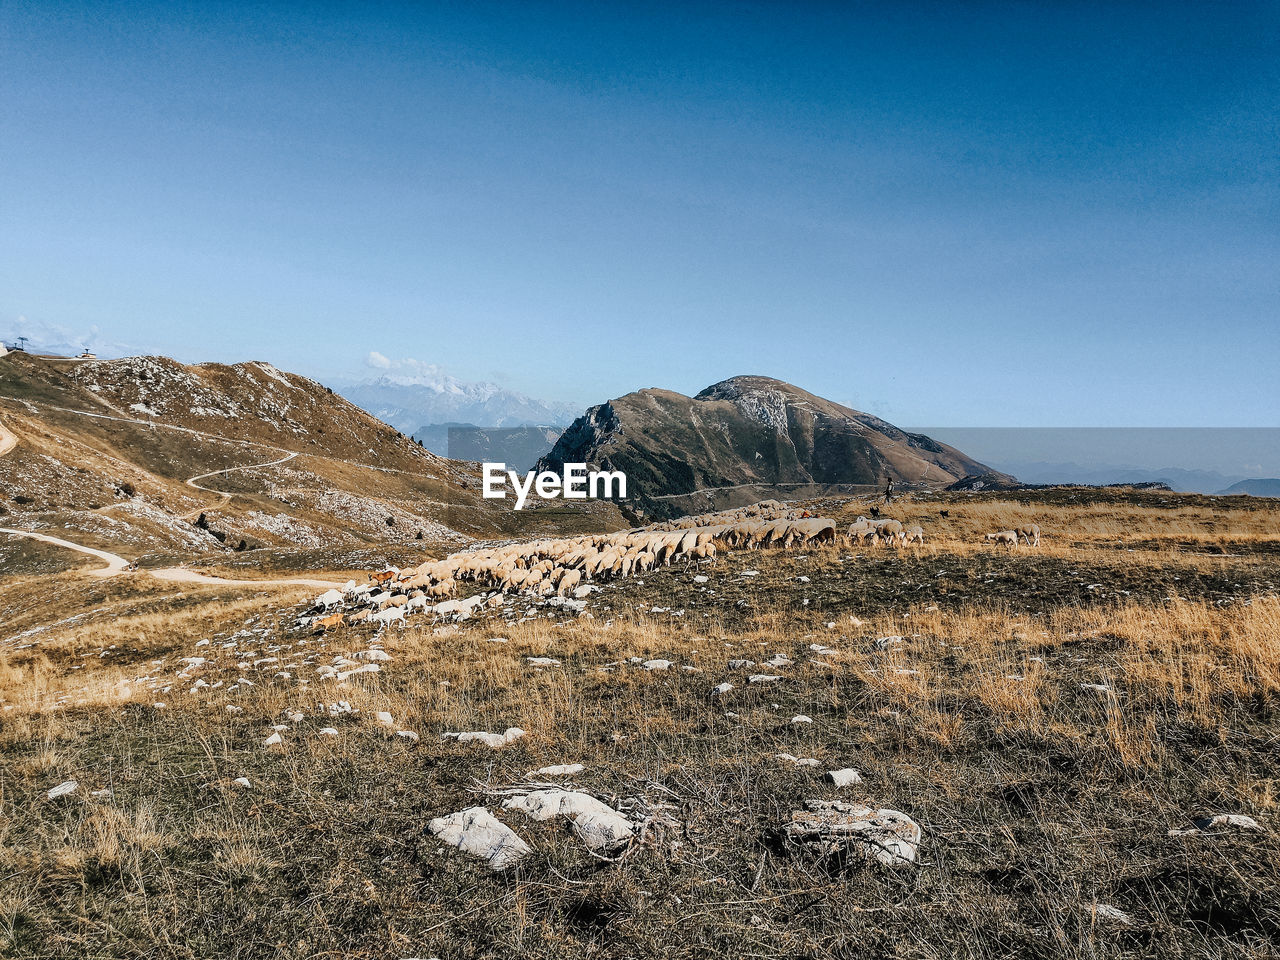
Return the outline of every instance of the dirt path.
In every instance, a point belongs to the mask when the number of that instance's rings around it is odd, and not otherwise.
[[[305,578],[235,580],[210,576],[184,567],[171,567],[137,572],[168,582],[242,586],[287,586],[292,585],[325,588],[340,586],[339,582]],[[0,527],[0,533],[48,543],[95,557],[106,562],[108,566],[88,571],[90,576],[105,578],[112,577],[129,572],[130,561],[118,555],[59,538],[36,532]]]
[[[17,437],[2,424],[0,424],[0,456],[4,456],[16,447],[17,443]]]
[[[179,520],[187,520],[208,510],[224,507],[234,495],[228,492],[216,490],[199,485],[197,481],[211,477],[223,475],[238,471],[250,470],[282,464],[294,459],[300,454],[293,451],[282,458],[265,463],[245,465],[220,469],[188,478],[184,483],[190,487],[201,491],[218,494],[222,499],[215,505],[205,505],[178,516]]]
[[[123,573],[129,564],[128,560],[115,554],[78,544],[62,539],[39,533],[9,528],[0,527],[0,532],[16,536],[49,543],[93,556],[106,562],[108,566],[90,571],[90,575],[101,577],[110,577]]]

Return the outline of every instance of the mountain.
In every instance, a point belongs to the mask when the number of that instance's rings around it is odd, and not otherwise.
[[[710,386],[693,398],[661,389],[644,389],[590,408],[565,431],[550,453],[539,462],[540,469],[559,470],[565,462],[582,462],[627,473],[629,494],[656,510],[654,499],[677,499],[697,493],[697,499],[677,506],[703,508],[708,499],[718,506],[772,495],[798,496],[837,485],[881,488],[887,480],[941,487],[969,475],[995,473],[989,467],[924,435],[908,433],[884,421],[817,396],[785,382],[761,376],[738,376]]]
[[[414,435],[425,428],[447,424],[457,424],[486,427],[562,426],[572,421],[581,411],[577,405],[538,400],[488,382],[466,382],[445,374],[406,376],[389,375],[338,387],[343,396],[400,431]]]
[[[1031,484],[1078,484],[1098,486],[1114,484],[1165,483],[1174,491],[1211,494],[1242,478],[1208,470],[1194,470],[1175,467],[1150,468],[1110,465],[1085,466],[1074,462],[1048,462],[999,459],[994,465],[1008,472],[1016,474],[1023,482]]]
[[[482,497],[478,466],[439,457],[321,384],[261,362],[187,365],[159,356],[84,361],[14,352],[0,357],[0,526],[31,531],[55,531],[64,539],[138,560],[142,566],[189,562],[286,565],[298,569],[344,569],[455,547],[466,540],[537,532],[551,520]],[[553,522],[595,530],[621,524],[615,506],[591,503],[581,517],[558,516]],[[45,549],[0,537],[0,568]],[[83,559],[51,546],[42,562],[78,564]]]
[[[1234,495],[1243,494],[1260,497],[1280,498],[1280,478],[1260,478],[1242,480],[1218,492],[1219,495]]]

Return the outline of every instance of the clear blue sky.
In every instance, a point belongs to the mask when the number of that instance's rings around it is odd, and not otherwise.
[[[534,395],[589,403],[652,384],[691,392],[734,373],[767,373],[908,425],[1278,425],[1280,414],[1280,5],[1247,3],[645,4],[214,5],[5,2],[0,5],[0,336],[20,317],[191,361],[257,359],[321,377],[360,375],[367,351],[438,364],[462,379],[494,379]]]

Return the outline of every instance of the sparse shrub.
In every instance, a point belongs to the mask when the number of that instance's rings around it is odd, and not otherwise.
[[[118,493],[126,497],[131,499],[136,496],[136,487],[129,481],[125,481],[120,484],[117,489]]]
[[[199,516],[194,525],[198,528],[203,529],[208,529],[208,523],[206,514],[202,512]]]
[[[237,552],[244,552],[247,548],[247,542],[243,539],[241,539],[234,549]]]
[[[388,516],[386,519],[386,523],[388,527],[394,526],[396,522],[394,516]]]
[[[19,494],[13,497],[13,502],[22,505],[29,505],[34,503],[35,501],[33,497]]]
[[[415,536],[415,540],[423,540],[424,536],[422,530],[417,530]]]

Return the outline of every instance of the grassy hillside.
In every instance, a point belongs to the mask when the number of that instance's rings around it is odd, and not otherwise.
[[[1258,957],[1280,940],[1280,759],[1280,513],[1265,501],[1057,489],[1020,496],[941,494],[896,502],[893,516],[925,526],[926,546],[900,550],[845,546],[740,552],[602,585],[581,615],[520,600],[461,624],[425,621],[377,636],[363,625],[316,637],[292,628],[303,594],[173,589],[136,579],[120,586],[61,575],[56,623],[38,610],[48,578],[0,583],[0,617],[18,637],[0,636],[0,944],[13,956],[362,957]],[[566,782],[617,807],[647,811],[656,824],[644,842],[619,859],[597,859],[561,819],[541,823],[501,806],[505,789],[547,764],[583,764]],[[795,810],[816,797],[903,811],[924,834],[915,865],[890,869],[857,858],[824,858],[782,832]],[[518,868],[498,875],[428,833],[430,819],[484,804],[533,848]],[[1043,547],[1007,552],[979,541],[981,532],[1031,519],[1043,527]],[[317,667],[375,646],[391,656],[379,672],[321,681]],[[502,749],[440,739],[446,731],[501,731],[515,725],[528,733]],[[832,499],[807,505],[846,523],[869,505]],[[1196,817],[1244,814],[1261,828],[1193,828]],[[823,780],[823,771],[856,768],[862,782],[841,788]],[[71,778],[78,789],[52,801],[46,792]],[[277,725],[283,745],[262,747]]]

